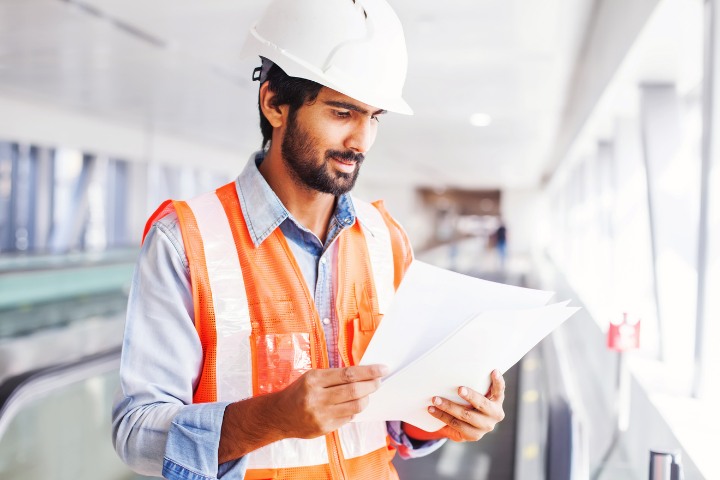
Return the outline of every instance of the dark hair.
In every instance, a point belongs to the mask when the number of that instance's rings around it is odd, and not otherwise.
[[[313,102],[317,97],[322,85],[310,80],[288,76],[278,65],[274,64],[269,70],[267,75],[268,87],[275,95],[273,99],[273,106],[284,105],[289,105],[291,120],[295,115],[297,110],[305,104]],[[271,139],[273,128],[263,113],[258,100],[258,105],[260,116],[260,127],[263,138],[262,143],[262,148],[266,148]]]

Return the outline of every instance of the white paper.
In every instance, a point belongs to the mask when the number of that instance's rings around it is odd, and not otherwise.
[[[447,271],[415,261],[409,269],[388,313],[377,330],[360,364],[382,363],[390,367],[390,374],[384,379],[381,388],[371,395],[368,407],[352,421],[402,420],[428,431],[435,431],[445,425],[426,412],[436,394],[465,405],[457,393],[458,386],[466,386],[484,394],[490,385],[490,373],[494,368],[504,372],[523,357],[531,348],[579,309],[567,307],[567,302],[542,307],[553,293],[509,286],[481,280]]]
[[[360,363],[364,365],[383,363],[389,367],[391,375],[423,354],[474,316],[486,311],[506,309],[529,308],[545,305],[554,293],[506,285],[479,279],[436,267],[416,260],[409,267],[387,313],[376,331]]]

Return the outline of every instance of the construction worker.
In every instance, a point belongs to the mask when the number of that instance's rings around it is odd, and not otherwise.
[[[121,384],[113,410],[113,440],[119,456],[138,473],[182,479],[397,479],[391,460],[397,450],[405,459],[425,455],[440,447],[447,438],[457,441],[476,441],[503,418],[504,381],[496,371],[486,395],[461,386],[458,391],[470,407],[435,396],[427,411],[448,425],[437,432],[427,432],[400,422],[351,422],[387,372],[383,365],[357,366],[412,258],[407,236],[381,203],[370,204],[349,196],[367,152],[375,141],[379,117],[387,111],[412,114],[402,95],[407,59],[401,23],[385,0],[274,0],[251,30],[244,50],[262,58],[253,78],[259,81],[259,105],[263,143],[234,182],[187,202],[166,201],[149,220],[130,295],[120,374]]]

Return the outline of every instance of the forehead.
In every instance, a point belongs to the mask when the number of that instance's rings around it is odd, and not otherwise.
[[[359,110],[363,110],[367,112],[376,112],[382,110],[379,108],[359,101],[349,96],[327,87],[323,86],[319,91],[316,104],[324,106],[326,102],[337,102],[355,106]]]

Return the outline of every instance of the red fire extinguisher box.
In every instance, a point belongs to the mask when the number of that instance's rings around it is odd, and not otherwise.
[[[622,316],[610,322],[607,337],[607,345],[610,350],[622,351],[639,348],[640,342],[640,318],[635,316],[630,315],[626,312],[623,312]]]

